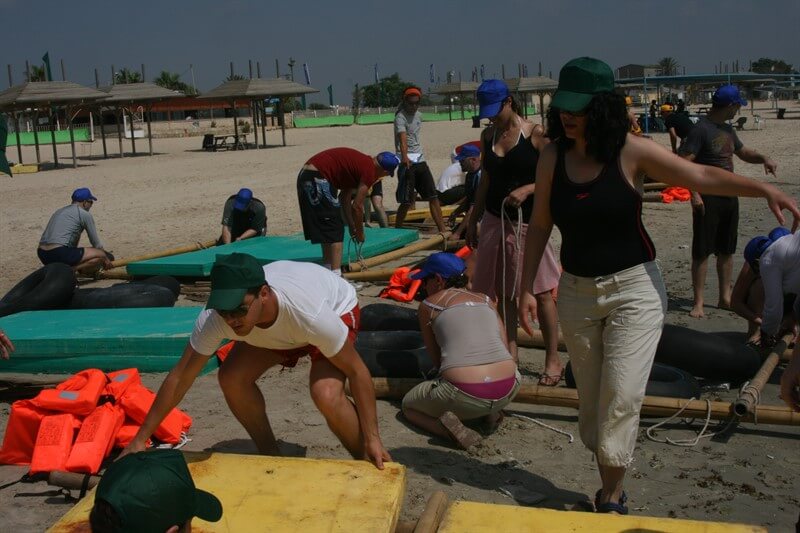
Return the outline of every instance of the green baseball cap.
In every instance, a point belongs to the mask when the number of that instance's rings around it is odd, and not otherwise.
[[[257,259],[249,254],[239,253],[235,253],[228,255],[218,255],[211,271],[211,291],[206,308],[225,311],[234,309],[240,306],[248,289],[263,286],[266,282],[263,267]]]
[[[12,175],[8,161],[5,154],[8,133],[6,121],[5,117],[0,117],[0,172],[6,173],[10,176]]]
[[[195,516],[205,521],[214,522],[221,520],[223,510],[220,501],[211,494],[196,488],[183,455],[179,450],[168,449],[143,452],[128,455],[111,464],[106,470],[97,487],[95,498],[106,501],[115,511],[120,521],[120,532],[163,532],[176,525],[182,525]]]
[[[562,67],[559,76],[558,87],[551,102],[552,106],[568,112],[580,112],[588,106],[594,96],[601,93],[613,92],[614,86],[614,77],[612,69],[605,62],[589,57],[582,57],[571,60]]]

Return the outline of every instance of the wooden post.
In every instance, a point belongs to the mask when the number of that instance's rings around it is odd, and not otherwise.
[[[141,65],[141,72],[142,82],[144,82],[146,81],[145,70],[145,65],[143,62]]]
[[[236,104],[235,99],[231,100],[231,105],[233,110],[234,126],[234,133],[235,137],[234,144],[234,151],[238,148],[239,139],[238,134],[239,136],[238,129],[238,119],[236,109]],[[231,73],[233,68],[233,64],[231,61]]]
[[[115,107],[115,120],[117,128],[120,156],[122,158],[124,157],[124,153],[122,137],[122,128],[121,121],[120,117],[122,112],[119,107]]]
[[[249,74],[249,79],[253,79],[253,67],[252,60],[248,60]]]
[[[113,64],[111,66],[111,85],[115,85],[115,68]]]
[[[284,107],[282,98],[280,98],[278,103],[282,137],[282,144],[285,148],[286,144],[286,135]]]
[[[62,76],[62,81],[66,81],[66,77],[64,61],[63,58],[60,61],[61,70]]]
[[[136,153],[135,140],[134,119],[134,115],[133,112],[129,110],[128,112],[129,116],[130,123],[131,139],[132,148],[132,152],[135,157]]]
[[[52,108],[49,115],[49,129],[50,129],[52,145],[54,158],[54,167],[58,169],[58,157],[56,141],[55,134],[55,123]]]
[[[261,77],[261,72],[260,63],[258,60],[256,63],[257,78],[260,79]]]
[[[13,86],[13,82],[12,69],[10,64],[7,64],[7,68],[9,84],[9,88]]]
[[[259,147],[259,143],[258,130],[256,104],[254,100],[250,100],[250,104],[249,106],[251,117],[252,124],[252,128],[254,135],[255,146],[257,150]]]
[[[41,164],[40,148],[39,144],[38,133],[37,126],[38,128],[38,120],[39,112],[38,108],[34,111],[33,122],[33,128],[35,145],[35,149],[37,164]]]
[[[72,110],[68,105],[65,109],[66,117],[68,122],[68,126],[70,137],[70,141],[72,153],[73,164],[73,168],[76,169],[77,167],[77,163],[75,145],[74,132],[72,118]]]
[[[150,156],[153,156],[152,129],[151,131],[151,115],[152,103],[148,103],[146,112],[147,116],[147,129],[148,133],[149,153]]]
[[[104,125],[104,121],[102,107],[98,105],[97,110],[101,132],[101,136],[103,149],[104,159],[108,159],[108,155],[107,151],[105,130]]]
[[[27,60],[26,59],[25,63],[26,81],[29,82],[31,81],[31,75],[29,61]]]
[[[276,78],[280,78],[279,60],[276,57],[275,62],[275,64]]]
[[[98,90],[100,85],[99,82],[99,78],[98,71],[95,67],[94,71],[95,77],[95,81],[96,87]]]
[[[233,78],[234,74],[234,65],[232,61],[230,63],[230,77]]]
[[[464,94],[460,94],[459,96],[460,100],[461,120],[465,120],[464,100]]]
[[[266,136],[266,124],[265,103],[263,99],[260,99],[259,104],[259,112],[260,120],[262,131],[262,141],[265,149],[267,147]]]
[[[18,156],[18,164],[22,164],[22,160],[21,141],[19,127],[19,115],[17,111],[13,111],[13,115],[15,128],[15,133],[16,141]]]

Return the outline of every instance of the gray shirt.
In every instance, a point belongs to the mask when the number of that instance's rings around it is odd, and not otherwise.
[[[85,229],[93,247],[102,249],[103,245],[98,236],[93,217],[89,212],[83,209],[77,204],[71,204],[57,210],[51,217],[39,243],[41,245],[54,244],[71,247],[77,247],[81,234]]]
[[[691,154],[695,156],[694,161],[696,163],[717,167],[733,172],[733,154],[744,146],[731,126],[725,123],[721,124],[715,123],[703,116],[686,137],[680,150],[680,155],[687,155]]]
[[[408,115],[405,111],[401,109],[395,114],[394,126],[396,153],[401,154],[400,133],[406,133],[406,137],[408,154],[420,154],[419,161],[423,161],[422,150],[419,138],[422,120],[422,114],[418,111],[412,115]]]
[[[783,316],[783,302],[785,294],[800,294],[800,232],[780,238],[771,245],[762,255],[759,261],[760,273],[764,288],[764,307],[762,317],[761,329],[771,335],[777,335]]]

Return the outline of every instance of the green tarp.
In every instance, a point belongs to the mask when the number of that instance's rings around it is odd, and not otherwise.
[[[181,356],[191,334],[194,322],[202,307],[177,307],[170,308],[107,309],[34,311],[15,314],[0,319],[0,329],[4,330],[14,342],[16,349],[11,358],[0,365],[0,372],[43,373],[70,373],[89,368],[97,368],[106,371],[135,367],[144,372],[160,372],[170,370]],[[208,372],[217,367],[216,358],[211,357],[203,372]]]
[[[289,236],[273,236],[259,237],[198,251],[129,264],[126,268],[129,274],[139,276],[165,275],[195,277],[208,277],[217,255],[223,255],[236,252],[247,253],[257,258],[263,265],[280,260],[289,260],[322,263],[322,259],[320,246],[306,241],[301,233]],[[365,242],[362,249],[363,258],[370,257],[394,250],[417,240],[419,236],[416,230],[385,228],[365,228]],[[346,229],[343,256],[345,263],[358,261],[355,243],[350,242],[349,233]]]
[[[91,141],[90,133],[88,128],[77,128],[73,129],[75,142],[87,142]],[[34,132],[20,132],[20,145],[35,145]],[[70,135],[68,130],[59,130],[55,132],[56,144],[70,143]],[[52,144],[52,135],[50,131],[42,131],[38,133],[38,141],[40,145]],[[16,133],[9,133],[7,136],[7,146],[16,146]]]
[[[395,112],[390,113],[372,114],[360,114],[355,122],[353,115],[324,116],[320,117],[304,117],[296,116],[293,120],[294,127],[299,128],[324,127],[337,126],[349,126],[355,123],[362,125],[377,124],[386,124],[394,122]],[[451,115],[445,106],[436,113],[423,112],[423,122],[447,121],[451,119]],[[454,107],[452,113],[452,120],[461,120],[461,111],[460,107]],[[471,120],[475,112],[465,108],[465,116],[464,120]],[[527,110],[528,115],[536,115],[536,106],[529,106]]]

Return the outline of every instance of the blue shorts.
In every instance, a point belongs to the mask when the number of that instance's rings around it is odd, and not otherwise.
[[[73,267],[82,261],[84,254],[84,248],[62,246],[49,250],[37,249],[37,254],[41,262],[45,265],[53,263],[64,263]]]

